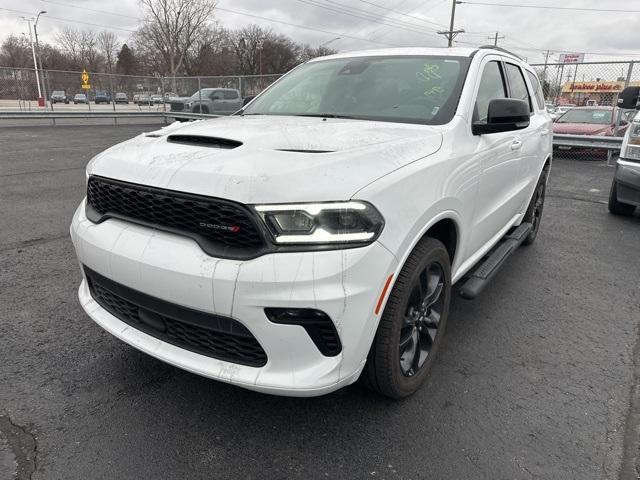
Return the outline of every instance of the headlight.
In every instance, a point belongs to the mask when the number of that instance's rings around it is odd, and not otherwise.
[[[633,122],[630,127],[631,129],[628,144],[624,153],[621,157],[634,160],[640,160],[640,123],[636,122]]]
[[[254,207],[278,244],[311,244],[370,243],[376,239],[384,225],[384,221],[380,213],[369,203],[357,201],[337,202],[278,205],[259,205]]]

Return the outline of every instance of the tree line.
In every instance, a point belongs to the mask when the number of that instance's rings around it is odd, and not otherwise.
[[[284,73],[297,65],[314,57],[335,53],[331,48],[315,47],[297,42],[288,36],[254,24],[237,29],[227,29],[214,21],[215,3],[211,0],[140,0],[143,18],[135,32],[124,41],[108,29],[99,31],[66,27],[57,34],[52,43],[40,42],[39,49],[43,68],[51,70],[87,71],[131,75],[192,76],[249,75]],[[0,45],[0,66],[33,68],[33,60],[29,39],[25,36],[9,35]]]

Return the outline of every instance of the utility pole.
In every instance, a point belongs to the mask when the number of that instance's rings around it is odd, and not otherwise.
[[[498,46],[498,40],[501,39],[505,39],[505,37],[503,36],[499,36],[499,32],[497,30],[495,34],[493,37],[488,37],[489,40],[494,40],[494,46]]]
[[[35,44],[36,54],[38,61],[41,74],[42,84],[42,92],[44,97],[45,103],[46,107],[47,96],[44,71],[42,61],[42,57],[40,53],[37,30],[37,26],[39,19],[40,15],[48,13],[45,11],[40,11],[37,16],[34,24],[34,28]]]
[[[456,5],[464,2],[457,0],[452,0],[452,7],[450,25],[450,29],[447,31],[438,31],[437,33],[444,36],[448,41],[448,47],[453,47],[453,40],[459,33],[464,33],[464,29],[454,30],[455,14],[456,9]]]
[[[28,23],[29,32],[29,36],[32,52],[34,64],[34,69],[35,73],[38,92],[38,98],[42,97],[41,89],[40,85],[38,67],[36,57],[35,48],[33,40],[31,25],[31,21],[35,19],[30,18],[20,17]]]

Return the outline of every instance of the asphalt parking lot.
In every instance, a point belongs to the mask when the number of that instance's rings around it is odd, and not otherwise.
[[[628,219],[610,216],[605,205],[614,168],[600,162],[559,159],[554,162],[542,227],[536,243],[517,252],[481,296],[472,302],[455,297],[442,351],[424,388],[408,400],[392,402],[353,386],[323,398],[297,399],[267,396],[208,380],[165,364],[139,352],[104,332],[83,314],[75,294],[81,277],[67,230],[71,216],[83,196],[86,162],[103,148],[158,126],[126,126],[0,127],[0,473],[0,478],[67,479],[206,479],[372,478],[395,479],[601,479],[636,478],[640,416],[638,327],[640,322],[640,214]]]

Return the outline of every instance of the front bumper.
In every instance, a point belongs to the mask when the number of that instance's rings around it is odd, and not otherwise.
[[[80,302],[89,316],[107,331],[138,349],[175,366],[208,377],[266,393],[297,396],[314,396],[331,392],[355,381],[363,368],[379,319],[374,310],[386,279],[397,268],[397,259],[378,242],[362,248],[335,251],[271,254],[247,261],[219,259],[206,255],[194,241],[188,238],[113,219],[95,225],[85,217],[84,201],[75,213],[71,227],[71,235],[80,263],[113,281],[169,302],[203,312],[230,317],[242,323],[256,338],[267,354],[267,363],[261,367],[244,366],[205,356],[162,341],[130,326],[109,313],[92,298],[85,278],[79,289]],[[264,307],[313,308],[325,312],[334,322],[342,343],[342,353],[332,357],[322,355],[305,330],[297,325],[274,324],[264,314]]]
[[[619,202],[640,207],[640,162],[629,160],[619,159],[617,163],[614,179],[618,186],[617,191],[617,196]]]

